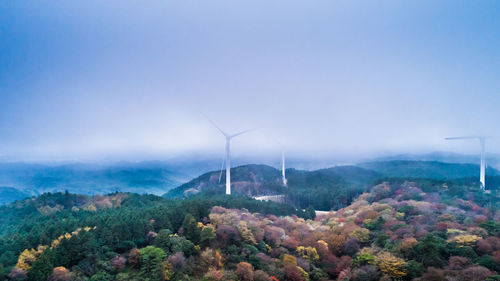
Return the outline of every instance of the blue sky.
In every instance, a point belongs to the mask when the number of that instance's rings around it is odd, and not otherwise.
[[[486,134],[495,136],[500,128],[500,4],[496,1],[330,1],[1,1],[0,6],[0,154],[13,159],[72,159],[109,157],[122,158],[159,158],[192,153],[217,153],[223,149],[223,139],[202,116],[207,115],[227,131],[233,132],[248,128],[258,128],[253,132],[234,141],[235,154],[264,154],[277,149],[279,143],[295,154],[332,155],[365,155],[442,150],[470,153],[477,152],[477,144],[469,142],[446,143],[442,138],[452,135]],[[500,153],[500,134],[488,143],[488,151]]]

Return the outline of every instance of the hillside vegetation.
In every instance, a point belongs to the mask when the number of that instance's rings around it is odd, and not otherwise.
[[[311,205],[316,209],[327,210],[343,207],[350,203],[353,197],[365,191],[379,175],[375,172],[353,166],[342,166],[312,171],[304,171],[292,169],[287,169],[288,186],[283,186],[280,171],[272,167],[264,165],[245,165],[231,169],[232,193],[249,196],[284,194],[287,202],[301,208],[305,208]],[[189,182],[171,190],[163,196],[170,198],[181,198],[201,193],[208,194],[221,194],[225,192],[225,171],[222,171],[222,178],[220,171],[207,173]]]
[[[208,197],[199,195],[183,200],[169,200],[155,196],[117,193],[101,196],[78,195],[67,193],[45,194],[37,198],[20,201],[0,208],[0,257],[2,276],[11,280],[219,280],[252,281],[276,280],[285,281],[370,280],[448,280],[468,281],[500,280],[500,214],[498,200],[494,194],[483,194],[475,186],[444,185],[436,181],[396,182],[382,182],[356,198],[349,206],[316,218],[313,211],[301,212],[287,205],[252,200],[247,197],[229,196]]]
[[[283,186],[280,171],[272,167],[264,165],[248,165],[231,168],[232,193],[250,196],[272,195],[283,194],[286,202],[300,208],[311,206],[318,210],[335,210],[347,206],[355,197],[364,192],[380,181],[395,179],[419,179],[422,183],[423,179],[434,184],[447,184],[451,186],[478,186],[478,174],[479,166],[471,164],[456,164],[427,161],[385,161],[379,162],[362,163],[357,166],[340,166],[312,171],[287,169],[288,186]],[[225,171],[215,171],[204,174],[193,180],[171,190],[163,196],[167,198],[182,198],[191,196],[195,194],[221,194],[225,192]],[[488,171],[488,188],[495,189],[500,186],[500,172],[489,167]]]

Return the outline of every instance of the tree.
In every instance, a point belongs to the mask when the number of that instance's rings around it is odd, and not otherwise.
[[[429,267],[422,277],[423,280],[434,281],[446,281],[444,271],[438,268],[433,267]]]
[[[342,251],[346,238],[344,235],[340,234],[341,235],[333,234],[328,240],[328,246],[331,252],[336,255],[340,255]]]
[[[297,265],[297,261],[295,257],[291,255],[287,254],[286,253],[283,257],[283,263],[285,266],[292,265]]]
[[[200,240],[200,229],[198,226],[196,219],[189,212],[185,217],[182,226],[183,231],[183,235],[189,240],[195,244],[199,244]]]
[[[343,247],[343,252],[348,255],[350,256],[354,256],[358,251],[360,247],[356,239],[350,238],[345,243]]]
[[[121,255],[117,255],[111,260],[111,264],[115,271],[120,271],[124,268],[126,263],[126,259],[122,256]]]
[[[305,210],[305,218],[308,219],[314,220],[316,217],[316,213],[314,207],[311,205],[309,205]]]
[[[440,267],[444,265],[448,255],[448,250],[445,241],[441,238],[437,236],[432,234],[428,234],[414,247],[411,256],[416,260],[422,262],[425,267],[433,266]]]
[[[254,274],[253,270],[252,265],[246,262],[242,262],[238,263],[236,268],[235,273],[239,278],[242,281],[253,281],[254,279]]]
[[[29,280],[47,280],[47,279],[51,273],[54,266],[53,265],[53,253],[50,249],[46,249],[43,253],[32,265],[28,271],[27,274]]]
[[[172,265],[175,270],[182,270],[183,267],[184,269],[185,263],[185,258],[183,252],[178,252],[168,257],[168,262]]]
[[[163,249],[152,246],[147,247],[140,250],[141,258],[141,268],[140,273],[141,277],[145,280],[158,281],[162,280],[162,266],[163,260],[166,256],[166,255]]]
[[[129,252],[129,263],[132,268],[139,268],[141,263],[141,256],[140,252],[136,247]]]
[[[205,247],[210,245],[213,240],[216,236],[215,232],[213,228],[209,226],[205,227],[201,230],[200,238],[200,241],[201,245]]]
[[[254,281],[268,281],[270,280],[269,275],[265,272],[261,270],[256,270],[254,273]]]
[[[480,266],[472,266],[468,268],[463,270],[462,270],[461,274],[464,276],[465,280],[472,281],[479,281],[486,280],[486,278],[494,274],[491,271],[484,267]]]
[[[306,280],[297,266],[291,265],[289,265],[285,267],[286,277],[285,281],[306,281]]]
[[[170,236],[172,233],[172,231],[168,229],[161,229],[154,240],[154,245],[165,250],[168,250],[169,244]]]
[[[73,280],[73,274],[68,270],[64,267],[58,267],[54,268],[51,275],[49,276],[48,281],[68,281]]]
[[[413,260],[411,260],[407,262],[407,277],[411,279],[416,278],[421,276],[424,270],[423,265]]]
[[[212,248],[206,248],[200,255],[201,262],[204,267],[218,268],[222,268],[223,264],[222,256],[221,256],[219,252],[211,249]]]
[[[18,281],[25,280],[27,279],[27,275],[25,270],[17,267],[14,267],[8,275],[9,280],[14,280]]]
[[[374,265],[366,265],[359,268],[354,269],[352,272],[352,280],[355,281],[372,281],[379,280],[379,273]]]
[[[388,252],[382,252],[376,256],[376,261],[378,268],[379,266],[380,271],[388,275],[394,279],[400,279],[407,275],[406,268],[406,264],[404,260],[395,256]]]
[[[18,262],[17,261],[16,267],[22,269],[26,271],[28,271],[32,265],[37,259],[44,251],[47,247],[45,246],[39,246],[36,250],[34,249],[26,249],[19,255]]]

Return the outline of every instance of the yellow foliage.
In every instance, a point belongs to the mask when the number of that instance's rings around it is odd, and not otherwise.
[[[319,255],[317,252],[316,248],[308,246],[309,247],[307,247],[301,246],[297,247],[297,251],[301,257],[312,260],[319,260]]]
[[[43,252],[47,247],[48,246],[38,246],[37,250],[33,249],[26,249],[19,255],[18,260],[16,267],[27,271],[29,270],[31,266]]]
[[[480,236],[476,235],[469,235],[465,234],[467,235],[458,235],[448,241],[454,242],[458,244],[458,247],[471,246],[475,244],[478,241],[482,239]]]
[[[307,281],[309,280],[309,275],[304,269],[299,266],[297,266],[298,269],[303,278]]]
[[[272,248],[270,247],[271,246],[266,243],[265,245],[268,252],[269,254],[271,252]]]
[[[88,232],[88,231],[97,229],[96,228],[96,226],[92,227],[88,227],[78,228],[70,234],[71,233],[65,233],[65,234],[60,236],[56,239],[52,241],[51,246],[51,248],[54,248],[58,246],[63,239],[69,240],[72,236],[77,235],[82,231]]]
[[[405,215],[405,213],[403,212],[396,212],[395,217],[395,218],[399,220],[403,220]]]
[[[283,263],[285,266],[290,265],[297,265],[297,262],[295,257],[291,255],[287,254],[284,254],[283,259]]]
[[[406,275],[406,264],[404,260],[395,256],[388,252],[380,252],[376,257],[376,263],[380,271],[388,275],[394,279],[400,279]]]
[[[255,238],[253,234],[249,228],[248,230],[247,224],[245,221],[241,221],[238,228],[240,232],[240,236],[242,237],[244,241],[253,245],[256,245],[257,243]]]
[[[90,205],[84,207],[83,209],[87,211],[91,211],[93,212],[97,211],[97,209],[94,204],[90,204]]]
[[[219,251],[217,250],[215,253],[215,257],[218,262],[218,267],[221,268],[224,266],[222,257]]]
[[[328,243],[323,240],[319,240],[316,242],[324,247],[328,248]]]
[[[171,263],[167,261],[166,260],[163,264],[162,272],[163,280],[171,280],[174,276],[174,272],[175,274],[173,267]]]

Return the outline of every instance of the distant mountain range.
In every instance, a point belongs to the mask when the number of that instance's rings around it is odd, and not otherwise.
[[[55,165],[12,163],[0,163],[0,186],[6,186],[17,189],[24,194],[37,195],[46,192],[54,192],[67,190],[73,193],[87,194],[106,193],[117,191],[143,193],[162,194],[166,191],[190,179],[190,176],[176,170],[171,167],[160,162],[145,162],[141,163],[90,164],[73,164]]]
[[[1,205],[18,200],[24,199],[25,198],[30,197],[30,194],[21,191],[17,189],[12,187],[8,187],[0,186],[0,205]]]
[[[116,191],[155,194],[160,195],[166,193],[168,197],[181,197],[203,191],[218,192],[223,189],[225,173],[220,174],[220,160],[214,157],[187,157],[164,161],[99,163],[74,163],[52,164],[0,162],[0,204],[47,192],[68,191],[81,194],[102,194]],[[287,169],[289,185],[288,190],[306,192],[308,187],[313,187],[327,190],[336,187],[364,187],[378,179],[394,177],[411,178],[452,179],[469,177],[474,178],[478,176],[478,157],[451,153],[434,152],[420,155],[408,154],[378,158],[358,164],[311,170]],[[232,170],[233,190],[238,193],[250,195],[276,194],[282,190],[280,171],[271,165],[242,165]],[[297,158],[288,160],[289,167],[311,168],[334,166],[336,161],[319,160],[314,166],[311,159],[301,160]],[[492,168],[500,162],[494,154],[488,158],[489,167],[487,171],[487,176],[497,176],[499,172]],[[235,164],[247,163],[246,159],[236,159]]]
[[[434,161],[418,161],[396,160],[391,161],[384,161],[370,162],[358,164],[358,166],[377,172],[386,177],[395,178],[423,178],[444,180],[473,177],[479,177],[479,165],[458,163],[446,163]],[[488,167],[486,172],[488,176],[497,176],[500,174],[498,170]]]
[[[419,154],[401,154],[389,156],[379,157],[364,162],[369,162],[390,161],[397,160],[420,161],[433,161],[449,163],[463,163],[476,164],[480,162],[480,155],[468,155],[456,153],[448,152],[429,152],[431,153]],[[488,165],[497,169],[500,169],[500,155],[494,154],[486,154],[486,161]]]

